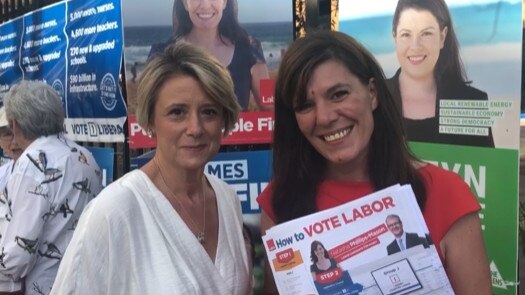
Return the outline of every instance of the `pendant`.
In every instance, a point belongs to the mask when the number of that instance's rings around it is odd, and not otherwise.
[[[205,236],[204,232],[199,232],[195,234],[195,236],[200,244],[204,244],[205,242]]]

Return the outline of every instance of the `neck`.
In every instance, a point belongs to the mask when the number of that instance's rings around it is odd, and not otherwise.
[[[335,180],[352,181],[360,182],[369,181],[368,167],[367,156],[359,157],[350,163],[337,163],[329,162],[327,167],[326,178],[327,179]]]
[[[213,30],[202,30],[194,28],[185,36],[184,35],[184,40],[189,42],[199,47],[206,49],[211,49],[217,46],[223,45],[223,40],[221,40],[219,33],[217,29]]]
[[[28,139],[23,136],[21,134],[17,136],[14,136],[14,142],[19,146],[21,150],[24,150],[29,146],[36,140],[34,139]]]
[[[402,70],[399,76],[399,81],[401,93],[403,93],[403,90],[408,90],[411,92],[421,92],[425,93],[432,92],[436,92],[437,87],[436,82],[433,75],[430,75],[422,77],[416,77],[408,75],[404,72]]]
[[[155,155],[152,161],[155,166],[157,175],[160,180],[174,196],[172,197],[185,198],[192,200],[198,200],[203,198],[206,193],[206,179],[204,175],[203,170],[193,171],[182,170],[172,166],[163,164],[169,162],[159,159],[160,155]]]

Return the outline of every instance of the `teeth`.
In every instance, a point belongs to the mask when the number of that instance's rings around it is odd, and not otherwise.
[[[424,56],[418,56],[416,57],[410,57],[408,58],[410,61],[419,62],[417,61],[422,61],[424,58]]]
[[[324,140],[328,142],[334,141],[342,138],[347,135],[350,131],[350,129],[346,129],[331,135],[323,136]]]
[[[213,15],[212,13],[207,13],[209,14],[198,14],[199,17],[205,19],[211,18]]]

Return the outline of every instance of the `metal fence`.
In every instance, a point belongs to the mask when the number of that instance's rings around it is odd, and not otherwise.
[[[0,0],[0,24],[8,20],[22,15],[26,13],[53,3],[57,2],[59,1],[53,0]]]

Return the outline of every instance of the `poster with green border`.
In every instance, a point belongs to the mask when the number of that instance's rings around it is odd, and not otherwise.
[[[379,0],[374,1],[356,0],[338,0],[338,30],[351,35],[371,51],[382,66],[394,97],[401,102],[411,149],[422,159],[461,175],[477,197],[481,206],[480,217],[491,269],[494,294],[517,294],[518,197],[519,160],[522,33],[522,0],[424,0],[411,2],[429,6],[423,9],[402,10],[395,22],[394,15],[398,4],[405,1]],[[461,81],[457,83],[437,65],[442,65],[444,59],[458,60],[462,70]],[[451,41],[445,37],[455,36],[457,41],[457,55],[449,50]],[[426,89],[415,83],[417,79],[429,82]],[[428,25],[429,21],[437,24],[435,31]],[[450,15],[451,23],[446,23],[446,16]],[[431,103],[425,103],[430,93]],[[435,11],[440,11],[439,20]],[[431,11],[425,15],[421,11]]]

